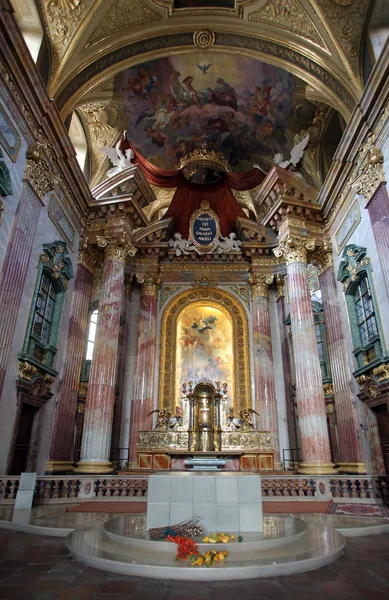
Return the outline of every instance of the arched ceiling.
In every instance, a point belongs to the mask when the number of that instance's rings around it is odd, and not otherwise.
[[[367,0],[36,0],[49,42],[51,61],[49,90],[65,119],[75,108],[84,125],[90,148],[90,182],[92,187],[104,177],[108,164],[98,147],[114,145],[123,129],[145,155],[164,166],[172,165],[182,150],[204,134],[228,148],[228,156],[237,170],[246,168],[255,162],[268,169],[275,151],[289,151],[301,130],[310,131],[311,139],[303,164],[305,177],[318,188],[321,183],[319,153],[321,134],[330,115],[335,109],[347,120],[362,90],[360,67],[361,45],[371,3]],[[191,87],[197,92],[197,100],[180,101],[179,96],[185,94],[184,79],[192,75]],[[237,103],[222,93],[217,77],[233,88]],[[176,94],[172,93],[172,71],[179,73]],[[249,132],[257,129],[254,142]],[[205,74],[200,68],[209,64]]]

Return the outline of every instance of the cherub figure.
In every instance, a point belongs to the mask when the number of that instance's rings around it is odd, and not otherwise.
[[[253,414],[255,414],[259,416],[257,412],[251,408],[247,409],[248,408],[242,408],[239,413],[239,414],[241,421],[240,429],[243,431],[251,431],[255,429],[254,425]]]
[[[154,413],[158,413],[157,420],[155,427],[155,430],[159,429],[166,430],[168,429],[171,415],[170,410],[169,412],[166,408],[161,410],[158,409],[151,411],[148,416]]]

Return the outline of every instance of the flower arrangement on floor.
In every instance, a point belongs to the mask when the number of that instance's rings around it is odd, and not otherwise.
[[[187,537],[203,536],[205,533],[205,528],[200,524],[201,517],[197,515],[191,518],[174,525],[149,529],[148,532],[151,540],[161,540],[165,539],[169,536],[178,536],[176,535]]]

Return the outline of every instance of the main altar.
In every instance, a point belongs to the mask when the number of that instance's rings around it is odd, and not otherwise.
[[[227,408],[228,399],[226,382],[222,387],[220,382],[213,383],[204,379],[193,387],[192,381],[183,385],[181,406],[177,406],[175,418],[171,420],[171,414],[168,409],[156,410],[157,418],[155,429],[139,432],[139,441],[136,447],[138,455],[138,469],[162,471],[190,469],[211,470],[219,469],[235,471],[268,471],[274,469],[274,452],[271,433],[267,431],[258,431],[255,427],[254,420],[255,410],[240,408],[239,416],[235,417],[233,407]]]

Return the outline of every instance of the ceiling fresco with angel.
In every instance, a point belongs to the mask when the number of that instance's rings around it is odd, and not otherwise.
[[[270,165],[275,154],[284,152],[292,147],[291,133],[287,131],[286,123],[292,111],[292,95],[296,86],[295,77],[283,69],[241,56],[219,53],[199,53],[190,54],[158,59],[129,68],[124,72],[121,84],[121,92],[128,114],[128,137],[140,153],[159,166],[166,168],[174,168],[184,154],[197,148],[205,138],[209,148],[223,152],[234,171],[246,170],[264,157],[268,157]]]

